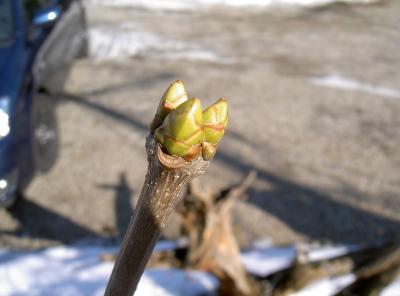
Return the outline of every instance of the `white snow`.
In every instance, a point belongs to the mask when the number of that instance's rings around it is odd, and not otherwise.
[[[136,30],[132,23],[132,28],[125,27],[122,25],[118,26],[106,25],[98,25],[89,29],[89,40],[90,50],[89,48],[90,55],[98,59],[124,59],[124,58],[137,55],[149,49],[155,48],[158,44],[162,44],[163,42],[160,37],[150,33],[144,32],[141,30]]]
[[[305,243],[300,243],[296,246],[281,247],[273,246],[271,239],[264,239],[266,240],[254,242],[249,250],[242,253],[241,258],[246,270],[250,273],[262,277],[266,277],[276,272],[286,269],[294,264],[296,260],[301,263],[310,263],[333,259],[350,253],[359,251],[363,246],[353,244],[333,245],[325,245]]]
[[[260,249],[262,250],[273,246],[273,239],[269,237],[264,238],[258,239],[252,243],[250,248],[253,249]]]
[[[88,3],[98,5],[104,5],[118,7],[124,7],[128,6],[146,8],[146,9],[169,10],[192,10],[210,8],[217,6],[234,7],[253,7],[257,8],[261,7],[282,6],[288,5],[301,6],[313,6],[324,5],[337,2],[352,3],[361,3],[363,4],[375,2],[378,0],[90,0]]]
[[[118,247],[86,246],[77,246],[63,246],[50,248],[40,251],[19,252],[15,251],[0,250],[0,296],[37,295],[58,295],[62,296],[77,295],[102,295],[113,266],[113,262],[104,262],[100,260],[102,253],[117,253]],[[266,277],[288,268],[294,264],[298,253],[305,257],[305,262],[315,262],[334,258],[362,249],[357,245],[347,245],[325,246],[317,244],[300,244],[296,246],[273,246],[270,239],[255,242],[250,249],[241,254],[241,259],[245,268],[249,273],[262,277]],[[140,282],[136,295],[187,295],[212,294],[218,289],[218,280],[209,274],[197,271],[187,271],[176,269],[147,269]],[[324,296],[334,295],[353,283],[356,278],[353,273],[340,276],[321,279],[310,284],[292,295],[297,296],[313,295]],[[164,251],[186,246],[188,242],[185,238],[175,241],[161,241],[156,244],[155,251]],[[400,277],[382,292],[381,296],[389,296],[400,295]]]
[[[377,85],[373,85],[348,78],[335,74],[330,75],[311,78],[310,81],[312,84],[345,90],[358,91],[364,92],[369,94],[376,95],[388,98],[400,98],[400,91],[392,88]]]
[[[301,259],[305,263],[312,262],[316,262],[325,260],[329,260],[335,258],[354,252],[359,251],[362,247],[358,245],[348,244],[342,245],[329,245],[325,246],[317,245],[300,245],[298,248],[304,252],[304,258]]]
[[[293,296],[331,296],[335,295],[350,285],[356,280],[356,276],[352,273],[348,274],[330,278],[325,278],[317,281],[308,285],[299,291],[288,295]]]
[[[292,246],[286,247],[262,247],[252,250],[247,251],[241,254],[241,259],[244,266],[247,271],[252,274],[262,277],[266,277],[276,272],[286,269],[292,265],[296,257],[296,248]]]
[[[49,296],[53,295],[64,296],[80,296],[103,295],[108,279],[113,267],[113,262],[102,262],[100,258],[101,254],[110,252],[115,253],[118,248],[71,246],[60,246],[34,252],[26,252],[0,251],[0,296],[11,296],[27,295],[36,296]],[[151,296],[190,295],[213,294],[218,286],[218,280],[209,274],[197,271],[187,271],[176,269],[147,269],[142,277],[135,295]]]
[[[400,276],[393,281],[393,282],[383,289],[379,295],[380,296],[399,296],[400,294]]]
[[[297,255],[299,262],[303,263],[316,262],[324,260],[328,260],[342,256],[360,250],[362,246],[349,244],[345,245],[323,245],[317,244],[301,243],[296,246],[280,247],[273,246],[271,239],[266,239],[266,240],[254,242],[249,250],[242,253],[241,258],[246,270],[250,273],[262,277],[266,277],[274,273],[288,268],[295,262]]]
[[[196,60],[223,63],[230,63],[229,59],[221,56],[214,52],[199,45],[186,42],[179,40],[174,40],[168,37],[145,31],[139,24],[129,23],[96,25],[90,28],[89,32],[90,56],[97,60],[105,60],[110,59],[119,60],[123,60],[130,57],[139,56],[149,56],[153,58],[164,59],[177,59]]]

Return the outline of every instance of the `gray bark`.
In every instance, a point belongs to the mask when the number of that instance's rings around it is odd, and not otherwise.
[[[180,198],[180,194],[183,188],[188,182],[204,173],[209,163],[200,158],[191,162],[187,162],[181,158],[171,156],[165,153],[154,139],[153,135],[149,135],[146,140],[146,147],[149,165],[146,177],[138,203],[136,213],[134,217],[131,221],[123,240],[120,252],[118,256],[105,293],[106,296],[128,296],[133,295],[137,287],[139,281],[154,248],[154,246],[170,214],[172,209]]]

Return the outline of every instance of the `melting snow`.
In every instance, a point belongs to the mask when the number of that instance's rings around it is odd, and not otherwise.
[[[230,63],[230,61],[214,52],[197,45],[175,40],[146,31],[135,23],[124,23],[117,25],[99,25],[92,27],[89,31],[90,54],[95,60],[118,59],[122,60],[134,56],[150,56],[154,58],[195,60],[216,62],[221,63]]]
[[[129,29],[122,26],[118,26],[98,25],[90,29],[89,33],[90,55],[98,59],[121,59],[140,54],[140,53],[157,46],[157,44],[162,44],[162,40],[157,36],[153,34],[133,29]]]
[[[287,247],[262,247],[242,253],[241,258],[243,264],[245,268],[249,273],[262,277],[266,277],[272,274],[290,267],[293,263],[296,257],[296,248],[292,246]]]
[[[48,296],[52,295],[65,296],[78,296],[103,295],[108,279],[113,267],[113,262],[101,262],[100,255],[107,252],[116,252],[117,248],[95,247],[68,247],[62,246],[34,252],[23,252],[1,251],[0,256],[0,296],[7,296],[27,295],[36,296]],[[138,289],[135,295],[155,295],[159,296],[182,295],[196,295],[213,294],[219,285],[217,279],[207,273],[196,271],[187,271],[175,269],[147,269],[144,274],[139,284]],[[161,249],[171,246],[163,245]]]
[[[400,91],[388,87],[382,86],[372,85],[367,83],[361,82],[348,78],[334,74],[333,75],[329,75],[321,77],[311,78],[310,80],[312,84],[323,86],[340,89],[347,90],[359,91],[374,95],[377,95],[389,98],[400,98]]]
[[[379,296],[399,296],[400,294],[400,277],[399,277],[389,285],[382,290]]]
[[[356,276],[353,274],[348,274],[344,275],[330,278],[325,278],[321,280],[315,282],[308,285],[301,290],[295,293],[290,294],[290,296],[331,296],[335,295],[350,285],[356,280]]]
[[[256,241],[248,251],[242,253],[241,258],[246,270],[250,273],[262,277],[266,277],[272,274],[286,269],[292,265],[298,256],[299,262],[307,263],[333,259],[350,253],[359,251],[362,247],[358,245],[342,245],[322,246],[318,244],[299,244],[296,249],[296,246],[280,247],[274,247],[269,239],[262,241]]]
[[[299,247],[301,251],[303,251],[304,256],[303,257],[303,262],[316,262],[325,260],[329,260],[335,258],[354,252],[361,250],[361,246],[348,244],[349,245],[335,245],[329,246],[313,245],[300,245]]]
[[[309,6],[313,6],[324,5],[337,2],[352,3],[370,3],[378,1],[376,0],[90,0],[90,4],[97,4],[117,7],[120,6],[127,6],[140,7],[149,9],[166,10],[192,10],[202,8],[207,8],[215,6],[247,7],[264,7],[288,5]]]
[[[58,295],[62,296],[77,295],[103,295],[105,287],[113,266],[113,262],[103,262],[99,259],[103,253],[116,253],[118,248],[114,247],[75,246],[71,247],[61,246],[34,252],[14,252],[0,249],[0,296],[34,295]],[[352,245],[324,246],[316,244],[301,244],[297,247],[293,246],[281,247],[273,246],[271,240],[257,241],[250,249],[241,254],[241,259],[245,268],[249,273],[262,277],[266,277],[288,268],[294,264],[299,251],[300,256],[304,257],[305,262],[314,262],[331,259],[360,250],[362,246]],[[147,269],[140,281],[136,295],[187,295],[212,294],[218,289],[218,280],[209,274],[197,271],[185,271],[177,269]],[[353,273],[340,276],[321,279],[310,284],[292,295],[300,296],[307,295],[327,296],[336,294],[354,282],[356,278]],[[157,243],[155,250],[160,251],[170,250],[188,245],[186,238],[176,241],[161,241]],[[400,283],[400,278],[385,289],[381,295],[386,296],[399,295]]]

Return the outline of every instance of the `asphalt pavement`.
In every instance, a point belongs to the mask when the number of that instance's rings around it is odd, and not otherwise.
[[[301,239],[340,242],[362,242],[393,237],[400,235],[400,22],[400,1],[385,1],[372,5],[338,5],[309,9],[256,10],[252,9],[219,9],[192,11],[159,11],[129,8],[90,7],[89,16],[92,44],[91,57],[75,62],[64,91],[58,95],[59,102],[57,110],[61,134],[61,147],[59,161],[48,174],[36,178],[13,211],[0,210],[0,245],[10,247],[36,247],[44,244],[67,243],[90,239],[119,238],[128,224],[141,189],[147,166],[144,145],[147,129],[163,91],[174,79],[184,80],[190,96],[196,96],[210,103],[222,96],[228,98],[230,105],[230,121],[227,133],[209,170],[201,179],[202,186],[220,189],[239,181],[253,168],[258,172],[258,178],[236,209],[235,222],[242,244],[260,237],[270,236],[279,244]],[[165,235],[174,238],[176,234],[176,214],[168,225]]]

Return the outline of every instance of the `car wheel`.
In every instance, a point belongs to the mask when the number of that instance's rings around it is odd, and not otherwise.
[[[8,197],[4,200],[1,200],[0,203],[0,208],[4,208],[8,210],[12,210],[15,206],[19,200],[23,198],[23,195],[18,191],[6,196]]]
[[[2,178],[0,181],[0,208],[11,208],[19,197],[19,192],[18,183],[19,177],[17,169],[13,169],[6,174],[3,174]]]
[[[55,108],[56,103],[54,99],[44,94],[39,94],[34,97],[33,106],[33,157],[35,169],[41,173],[44,173],[50,170],[53,166],[57,159],[59,144],[59,134]]]

